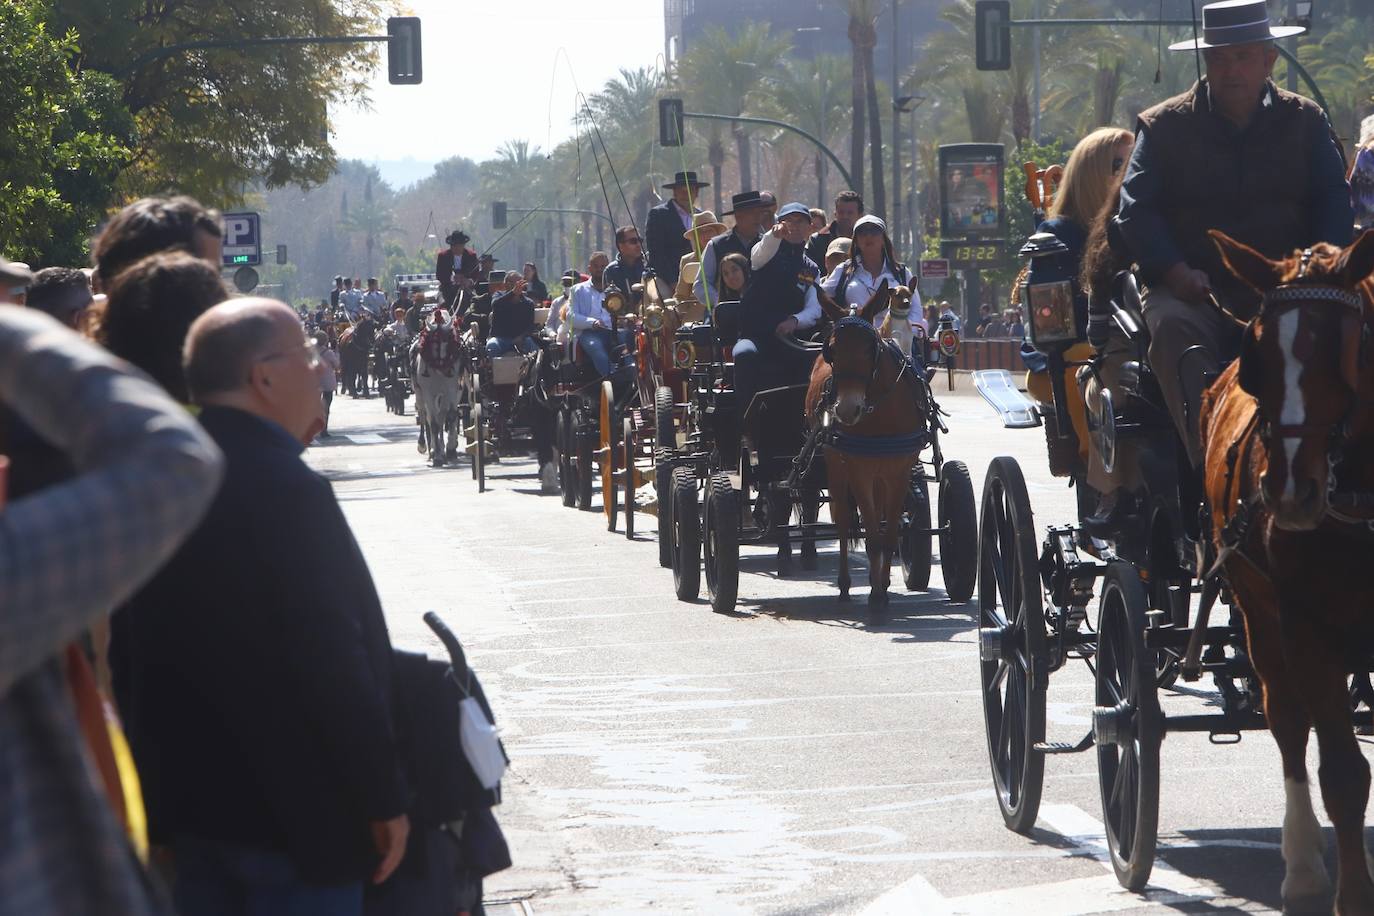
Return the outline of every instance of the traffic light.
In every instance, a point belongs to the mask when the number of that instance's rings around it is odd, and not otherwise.
[[[492,203],[492,224],[494,229],[503,229],[507,227],[507,203],[502,201],[497,201]]]
[[[1011,38],[1010,31],[1011,13],[1010,0],[975,0],[975,68],[982,71],[1004,71],[1011,69]]]
[[[279,265],[284,265],[288,263],[288,250],[286,244],[278,244],[276,247],[276,263]]]
[[[659,141],[661,146],[668,147],[677,147],[682,145],[684,134],[684,111],[682,99],[673,98],[659,99]]]
[[[389,37],[387,57],[389,83],[394,84],[420,84],[422,80],[421,33],[421,21],[419,17],[390,17],[387,21],[387,33]]]

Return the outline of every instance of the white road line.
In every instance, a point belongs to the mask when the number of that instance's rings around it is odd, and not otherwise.
[[[363,433],[361,434],[346,434],[345,438],[357,445],[385,444],[389,441],[384,437],[378,434],[372,433]]]

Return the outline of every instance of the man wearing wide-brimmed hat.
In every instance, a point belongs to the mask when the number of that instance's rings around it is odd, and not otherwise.
[[[1194,464],[1201,460],[1197,415],[1205,379],[1219,367],[1230,331],[1227,320],[1206,303],[1209,291],[1223,303],[1243,308],[1258,301],[1256,293],[1228,272],[1207,232],[1215,228],[1275,259],[1322,241],[1345,246],[1351,240],[1352,212],[1343,156],[1322,108],[1307,98],[1279,89],[1270,78],[1278,53],[1272,40],[1299,33],[1302,27],[1271,27],[1264,0],[1226,0],[1204,6],[1200,37],[1170,46],[1172,50],[1200,50],[1207,76],[1186,92],[1140,114],[1135,147],[1125,175],[1118,218],[1121,233],[1145,280],[1144,316],[1151,335],[1149,360]]]
[[[439,281],[442,300],[444,307],[452,307],[459,290],[464,287],[471,289],[478,275],[479,265],[477,254],[467,246],[470,237],[461,230],[456,230],[446,236],[445,243],[449,246],[439,252],[436,259],[436,274]]]
[[[776,205],[771,196],[758,191],[744,191],[732,196],[732,209],[724,214],[734,216],[735,222],[734,228],[712,239],[702,252],[701,269],[693,287],[697,300],[713,309],[717,299],[717,268],[721,260],[730,253],[738,253],[748,257],[766,227],[762,221],[769,208]]]
[[[710,186],[710,182],[700,181],[694,171],[677,172],[672,182],[662,186],[672,192],[672,197],[667,201],[650,209],[646,223],[645,239],[648,250],[649,263],[659,278],[671,288],[678,280],[680,258],[690,250],[690,243],[682,234],[691,228],[693,216],[696,212],[695,201],[699,189]]]

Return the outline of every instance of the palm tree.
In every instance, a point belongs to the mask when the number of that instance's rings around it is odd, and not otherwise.
[[[373,275],[373,252],[376,244],[389,234],[398,230],[390,206],[375,199],[373,190],[375,169],[370,169],[366,179],[363,204],[348,207],[346,193],[343,199],[344,216],[343,225],[348,232],[364,235],[366,251],[366,270],[369,277]],[[377,179],[382,188],[390,195],[389,188]]]
[[[609,80],[602,89],[589,98],[588,105],[609,151],[615,173],[631,201],[631,222],[636,214],[643,215],[656,199],[653,162],[657,151],[656,122],[656,99],[663,83],[658,71],[648,68],[634,70],[621,69],[619,77]]]
[[[879,0],[847,0],[849,15],[848,36],[852,46],[854,61],[851,69],[854,81],[852,92],[855,116],[851,144],[851,160],[856,182],[863,168],[864,127],[866,120],[873,186],[872,209],[876,214],[885,215],[885,184],[883,163],[882,131],[874,68],[874,49],[877,43],[876,24],[880,6]],[[866,105],[866,118],[861,115]]]
[[[773,81],[766,102],[768,111],[779,119],[808,131],[828,146],[834,138],[841,135],[843,127],[851,118],[851,101],[844,96],[846,60],[838,55],[821,55],[809,60],[790,61]],[[827,186],[828,161],[819,151],[813,155],[818,192],[817,200],[824,206],[828,199]],[[794,142],[785,134],[779,142]]]
[[[713,27],[691,46],[678,65],[678,77],[686,94],[701,110],[732,116],[741,116],[751,109],[757,91],[767,76],[790,49],[790,39],[772,35],[767,23],[749,22],[741,26],[734,37],[721,28]],[[729,129],[736,145],[741,185],[748,189],[753,187],[752,161],[748,130],[736,121]],[[709,152],[719,194],[719,169],[725,159],[718,129],[712,132]]]

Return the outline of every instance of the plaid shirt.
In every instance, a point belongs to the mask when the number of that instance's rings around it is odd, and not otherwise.
[[[57,654],[141,585],[169,556],[200,519],[220,480],[222,458],[191,417],[150,381],[40,313],[0,305],[0,401],[71,458],[78,472],[71,480],[12,503],[0,516],[0,914],[146,914],[160,911],[121,829],[99,789],[85,754]]]

